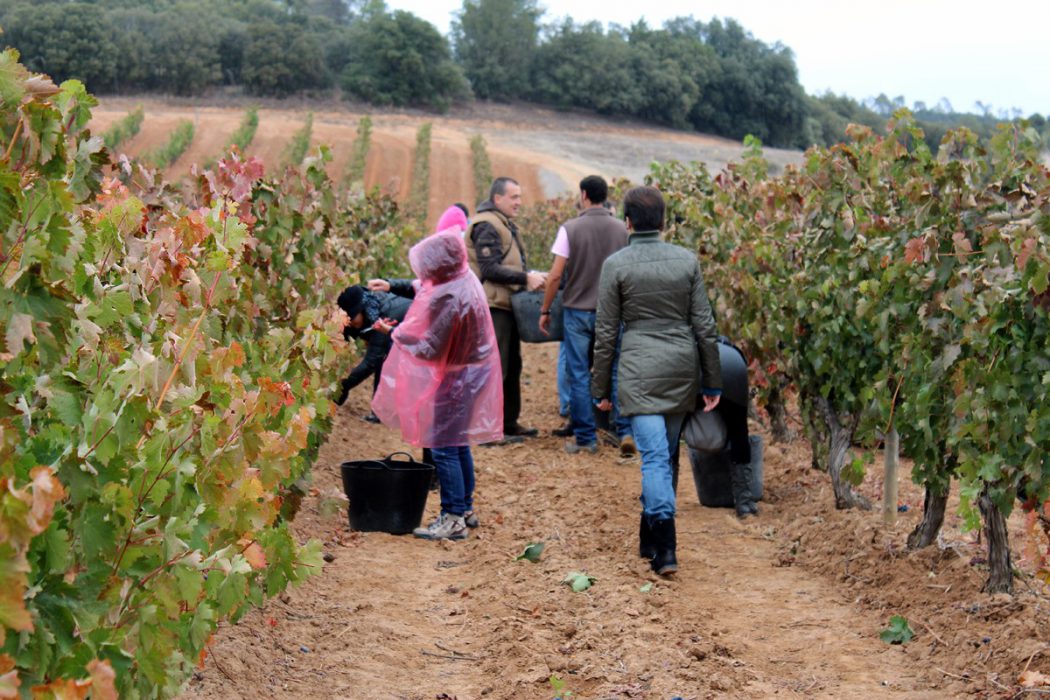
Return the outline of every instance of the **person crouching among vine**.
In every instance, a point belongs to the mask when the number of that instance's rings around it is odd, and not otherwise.
[[[476,525],[473,507],[475,476],[470,445],[503,440],[503,396],[500,357],[486,297],[481,284],[468,267],[466,246],[458,230],[446,230],[427,237],[410,250],[409,262],[420,283],[404,321],[391,331],[392,346],[372,406],[383,424],[401,431],[403,439],[413,446],[429,448],[438,474],[441,503],[441,514],[427,526],[415,529],[414,535],[426,539],[466,539],[469,519]]]

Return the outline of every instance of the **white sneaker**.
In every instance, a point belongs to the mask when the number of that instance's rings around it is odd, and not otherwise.
[[[462,516],[456,516],[449,513],[443,513],[427,526],[417,528],[413,531],[413,535],[422,539],[435,540],[443,539],[458,540],[466,539],[468,535],[467,526]]]

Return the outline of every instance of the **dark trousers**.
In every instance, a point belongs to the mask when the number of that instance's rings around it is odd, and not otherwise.
[[[504,428],[518,425],[521,407],[521,396],[520,381],[522,368],[521,343],[515,317],[511,311],[494,308],[490,308],[496,338],[501,360],[504,400]]]

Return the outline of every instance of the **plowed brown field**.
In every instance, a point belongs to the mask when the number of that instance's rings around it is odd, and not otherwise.
[[[560,438],[540,437],[520,445],[474,449],[478,478],[476,504],[482,524],[466,541],[437,543],[379,533],[349,531],[337,466],[344,460],[384,456],[405,447],[396,433],[360,420],[368,409],[368,391],[359,388],[340,412],[314,472],[314,491],[293,525],[300,539],[320,538],[332,559],[317,576],[215,635],[206,662],[185,691],[184,700],[287,698],[550,700],[553,675],[578,699],[765,698],[884,698],[1025,697],[1016,681],[1024,669],[1050,675],[1050,601],[1030,576],[1019,581],[1016,597],[982,595],[981,548],[950,515],[940,545],[909,555],[903,541],[921,515],[921,493],[902,475],[902,501],[911,506],[895,527],[883,526],[877,513],[835,511],[827,476],[811,470],[805,442],[767,447],[765,493],[760,516],[740,524],[730,510],[700,507],[686,466],[678,487],[679,573],[665,580],[653,575],[637,554],[639,463],[621,461],[608,446],[595,455],[565,455]],[[559,424],[554,393],[555,345],[525,346],[525,419],[548,432]],[[906,616],[917,636],[905,646],[886,645],[878,636],[894,613]],[[596,578],[593,588],[577,594],[561,582],[569,571],[584,571]],[[513,560],[533,540],[547,543],[539,564]],[[876,466],[861,490],[875,500],[882,489]],[[437,493],[429,498],[425,521],[437,513]],[[1017,517],[1011,519],[1013,542],[1022,543]]]
[[[488,194],[474,192],[470,138],[480,133],[486,140],[494,174],[512,176],[522,184],[526,204],[572,191],[581,178],[592,173],[640,181],[652,160],[705,161],[715,171],[742,152],[740,144],[724,139],[548,111],[532,107],[480,106],[462,109],[447,116],[372,113],[373,128],[365,175],[365,187],[378,187],[404,201],[410,193],[416,131],[425,121],[433,124],[430,163],[428,222],[433,224],[442,211],[457,200],[473,206]],[[244,115],[244,108],[115,98],[106,100],[95,110],[92,128],[99,134],[141,103],[146,113],[141,132],[118,150],[139,157],[166,142],[179,119],[190,119],[196,124],[196,135],[189,149],[165,174],[176,177],[188,174],[193,163],[202,163],[219,156]],[[259,127],[246,155],[260,157],[270,171],[283,167],[286,149],[293,134],[302,127],[309,110],[314,112],[312,147],[324,143],[332,148],[333,161],[328,168],[333,177],[342,178],[349,160],[358,120],[364,114],[320,104],[316,109],[268,107],[259,109]],[[801,159],[797,152],[768,149],[767,154],[776,167]]]

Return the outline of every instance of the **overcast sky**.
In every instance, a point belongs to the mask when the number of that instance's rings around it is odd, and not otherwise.
[[[956,111],[977,111],[976,101],[992,106],[994,113],[1018,107],[1026,117],[1034,112],[1050,115],[1050,0],[1014,0],[1010,2],[974,2],[970,0],[877,0],[864,4],[809,0],[658,0],[652,4],[623,0],[577,3],[566,0],[540,0],[548,22],[568,15],[580,22],[592,20],[628,25],[642,17],[655,28],[671,17],[691,15],[697,19],[733,18],[764,43],[779,42],[793,49],[801,83],[811,95],[829,90],[863,100],[884,93],[890,97],[903,96],[908,107],[921,100],[932,107],[944,96]],[[446,35],[453,15],[462,7],[462,0],[386,0],[389,8],[408,10],[432,23]]]

